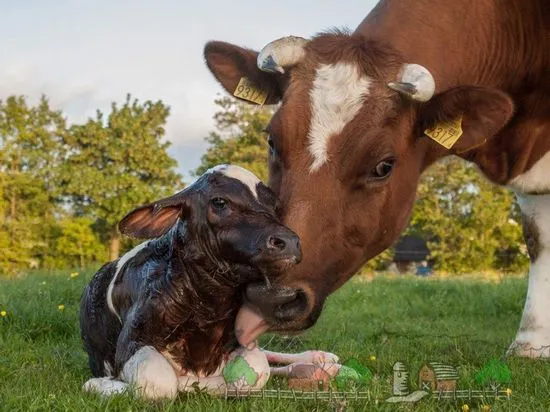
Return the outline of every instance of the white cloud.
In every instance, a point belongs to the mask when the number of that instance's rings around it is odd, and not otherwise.
[[[358,0],[347,2],[345,10],[340,3],[310,0],[301,2],[286,0],[258,5],[257,1],[243,0],[239,2],[215,1],[194,2],[173,0],[133,0],[84,2],[73,0],[59,0],[55,2],[39,2],[31,0],[22,0],[4,5],[0,20],[0,38],[4,39],[0,53],[0,98],[13,94],[24,94],[35,100],[44,92],[54,107],[64,110],[72,121],[82,121],[99,109],[108,111],[111,101],[123,101],[128,92],[141,101],[161,99],[172,108],[167,130],[167,138],[173,142],[171,152],[180,162],[180,171],[186,174],[197,166],[206,147],[203,139],[213,127],[214,97],[221,89],[204,64],[202,50],[207,40],[220,39],[257,49],[274,38],[290,34],[308,36],[332,26],[356,26],[372,6]]]

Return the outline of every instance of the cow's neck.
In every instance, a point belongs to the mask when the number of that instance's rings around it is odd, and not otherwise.
[[[402,53],[412,63],[422,64],[432,72],[436,81],[438,91],[465,84],[480,85],[502,89],[513,95],[520,86],[524,88],[526,79],[537,85],[544,73],[544,68],[548,66],[548,54],[540,51],[548,50],[548,46],[531,40],[540,38],[547,18],[542,11],[546,7],[542,1],[509,0],[505,2],[499,1],[465,1],[445,0],[437,2],[430,0],[382,0],[355,31],[367,37],[387,42]],[[550,44],[550,36],[546,38]]]

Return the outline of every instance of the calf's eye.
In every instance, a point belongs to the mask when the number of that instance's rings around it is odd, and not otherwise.
[[[223,198],[217,197],[218,198],[213,198],[211,201],[212,206],[217,209],[219,210],[223,210],[227,205],[227,200]]]

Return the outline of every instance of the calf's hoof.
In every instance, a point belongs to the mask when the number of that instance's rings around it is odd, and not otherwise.
[[[103,396],[111,396],[117,394],[125,393],[128,389],[128,384],[124,382],[107,377],[103,377],[101,378],[93,378],[84,383],[82,389],[87,392],[92,392],[97,393]]]

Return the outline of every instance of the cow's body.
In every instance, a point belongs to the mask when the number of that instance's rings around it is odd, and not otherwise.
[[[315,323],[327,295],[343,284],[365,262],[393,243],[407,224],[420,174],[438,159],[453,154],[475,163],[490,180],[516,192],[524,217],[524,225],[531,261],[529,289],[521,326],[512,349],[521,356],[550,356],[550,149],[550,3],[546,1],[501,0],[473,1],[386,0],[379,3],[353,33],[331,32],[308,39],[284,38],[269,44],[259,53],[221,42],[210,42],[205,49],[207,64],[221,84],[232,94],[240,77],[246,77],[269,94],[267,103],[283,102],[270,123],[270,186],[280,195],[287,223],[301,237],[304,255],[302,263],[288,272],[282,282],[287,296],[289,286],[296,290],[277,311],[265,304],[271,292],[273,301],[279,299],[277,293],[260,285],[249,286],[249,298],[273,324],[273,330],[300,330]],[[424,135],[425,130],[460,118],[464,133],[452,148],[446,148]]]
[[[508,123],[493,139],[490,145],[485,145],[464,157],[476,164],[488,179],[497,184],[505,186],[515,192],[523,214],[523,226],[531,261],[529,288],[521,325],[510,352],[531,357],[550,357],[550,104],[550,3],[546,1],[531,1],[511,0],[507,1],[441,1],[435,6],[429,1],[415,2],[415,11],[423,2],[424,9],[411,13],[406,2],[382,1],[359,26],[356,31],[372,38],[385,39],[411,60],[430,68],[439,91],[466,84],[478,85],[499,89],[510,95],[515,103],[515,114]],[[433,6],[435,10],[431,18],[426,17],[426,13]]]

